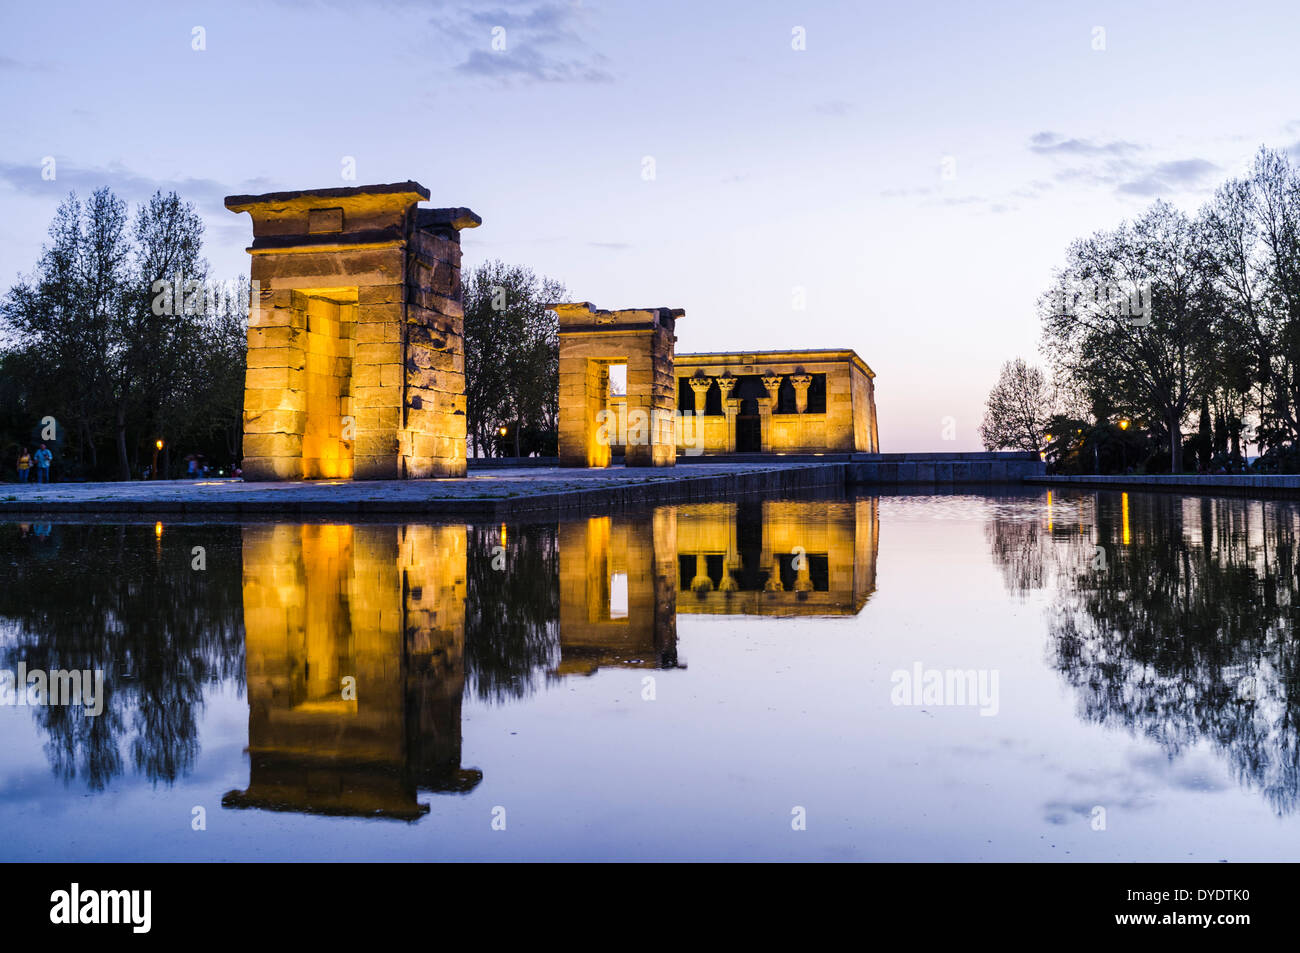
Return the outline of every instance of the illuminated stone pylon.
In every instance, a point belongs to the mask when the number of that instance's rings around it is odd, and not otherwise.
[[[465,384],[459,229],[480,225],[480,218],[466,208],[419,208],[430,193],[415,181],[394,184],[231,196],[224,203],[232,212],[249,212],[253,221],[252,266],[253,300],[250,312],[244,418],[243,474],[246,481],[349,477],[368,479],[465,476],[466,470]]]
[[[549,305],[559,317],[559,454],[561,467],[602,467],[610,465],[612,429],[623,430],[617,436],[625,439],[625,462],[627,466],[672,466],[676,463],[675,388],[674,366],[675,322],[686,314],[682,309],[655,308],[602,311],[587,302]],[[616,418],[609,414],[609,366],[625,363],[627,371],[626,413]]]

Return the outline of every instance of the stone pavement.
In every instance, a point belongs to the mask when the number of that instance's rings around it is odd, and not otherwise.
[[[750,493],[771,493],[845,484],[845,463],[757,464],[683,464],[669,468],[628,468],[617,466],[604,469],[522,467],[471,471],[467,478],[390,481],[326,480],[248,483],[231,479],[8,485],[0,486],[0,517],[111,513],[288,516],[319,514],[423,514],[435,516],[504,517],[526,512],[603,511],[621,507],[699,501]]]

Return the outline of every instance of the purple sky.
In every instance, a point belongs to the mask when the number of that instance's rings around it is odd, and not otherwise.
[[[1003,359],[1037,356],[1036,302],[1069,241],[1133,215],[1159,196],[1192,211],[1264,144],[1300,153],[1300,85],[1295,48],[1300,11],[1293,3],[623,3],[562,2],[434,3],[6,4],[0,40],[0,218],[0,280],[31,270],[57,201],[107,183],[133,202],[158,187],[179,190],[203,211],[214,278],[246,272],[251,223],[221,207],[224,194],[418,179],[437,203],[473,207],[485,224],[463,236],[467,265],[492,257],[530,265],[602,308],[681,306],[680,350],[853,347],[876,371],[883,450],[976,450],[983,400]],[[342,178],[347,156],[355,160],[356,181]],[[54,180],[42,177],[45,157],[54,157]],[[953,417],[956,441],[941,437]]]

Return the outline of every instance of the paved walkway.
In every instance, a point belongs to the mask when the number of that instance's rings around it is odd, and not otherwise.
[[[844,464],[684,464],[670,468],[569,469],[525,467],[471,471],[466,479],[387,481],[320,480],[254,484],[232,479],[9,485],[0,486],[0,516],[76,513],[186,513],[244,515],[407,513],[488,516],[504,516],[522,512],[610,507],[691,501],[756,492],[770,492],[818,486],[844,486]]]

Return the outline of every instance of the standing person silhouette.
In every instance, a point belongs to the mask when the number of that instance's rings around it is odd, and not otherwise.
[[[37,472],[37,483],[48,483],[50,479],[50,465],[52,461],[52,454],[48,449],[45,444],[42,443],[34,456]]]

